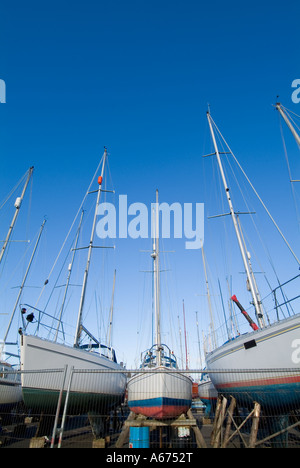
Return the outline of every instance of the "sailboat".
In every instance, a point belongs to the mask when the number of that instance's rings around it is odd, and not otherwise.
[[[260,403],[266,410],[270,409],[279,414],[284,414],[287,409],[300,409],[300,372],[298,356],[299,352],[300,314],[296,314],[282,320],[276,320],[273,324],[266,323],[261,301],[250,260],[250,255],[245,250],[239,223],[233,206],[230,192],[225,175],[214,131],[215,126],[209,111],[207,117],[214,148],[214,154],[217,160],[221,177],[229,207],[230,213],[242,258],[256,316],[257,324],[253,321],[235,295],[230,297],[247,320],[251,328],[249,332],[229,340],[222,345],[218,346],[206,355],[207,371],[216,390],[220,393],[234,396],[238,401],[246,406],[252,406],[254,401]]]
[[[208,373],[202,372],[200,380],[198,384],[198,394],[200,399],[207,407],[208,408],[207,413],[209,412],[213,404],[217,402],[218,393],[214,386]]]
[[[160,324],[161,320],[160,307],[160,282],[159,259],[159,226],[158,191],[156,191],[155,234],[154,233],[153,251],[151,255],[153,262],[155,329],[155,344],[149,349],[143,353],[140,371],[131,377],[127,383],[128,399],[128,406],[132,412],[152,418],[160,419],[173,418],[183,413],[187,412],[191,405],[192,399],[192,381],[189,376],[179,371],[176,358],[174,354],[169,347],[161,342],[161,329]]]
[[[63,389],[66,391],[70,377],[72,368],[78,372],[73,374],[71,382],[68,404],[68,414],[91,412],[99,414],[104,414],[122,401],[125,392],[126,378],[123,367],[117,361],[114,349],[104,345],[88,331],[82,322],[83,308],[85,300],[87,284],[92,253],[94,247],[94,236],[96,224],[96,220],[101,193],[105,165],[107,161],[107,151],[105,147],[102,162],[101,174],[98,179],[97,197],[89,244],[87,248],[87,258],[82,287],[74,342],[73,346],[67,345],[56,340],[51,341],[35,335],[28,334],[27,329],[22,333],[20,342],[21,350],[22,391],[25,404],[29,407],[38,409],[45,412],[52,411],[56,407],[61,386],[61,382],[48,371],[60,369],[66,369]],[[83,335],[88,336],[89,344],[83,344]],[[31,321],[33,313],[29,314]],[[23,307],[23,314],[27,313]]]
[[[27,274],[31,265],[29,264],[18,295],[8,326],[0,346],[0,412],[8,411],[14,408],[19,403],[22,401],[21,381],[20,374],[14,368],[14,366],[4,360],[4,355],[6,354],[10,357],[20,357],[9,353],[5,352],[5,346],[12,343],[7,343],[7,338],[19,299],[22,290],[25,283]],[[27,188],[33,172],[34,167],[30,167],[27,172],[27,176],[20,197],[17,197],[14,205],[15,211],[0,253],[0,264],[2,260],[14,229]]]

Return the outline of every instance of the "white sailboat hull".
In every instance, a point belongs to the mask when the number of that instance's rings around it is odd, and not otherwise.
[[[210,379],[206,381],[200,382],[198,385],[198,395],[201,400],[204,404],[205,404],[217,401],[218,393]]]
[[[162,367],[155,369],[150,369],[149,372],[145,371],[132,377],[128,382],[127,386],[128,392],[128,405],[131,410],[137,414],[141,414],[147,417],[151,417],[159,419],[175,417],[187,411],[191,405],[192,399],[192,380],[186,375],[176,372],[172,372],[170,368]]]
[[[240,401],[246,404],[252,404],[254,399],[266,407],[271,407],[280,411],[284,408],[291,407],[295,409],[300,409],[300,314],[299,314],[265,328],[239,337],[226,343],[213,351],[206,356],[207,370],[214,385],[218,392],[232,395]]]
[[[8,374],[7,378],[0,378],[0,411],[4,411],[6,409],[10,409],[15,405],[22,401],[22,396],[21,383],[19,379],[11,378]]]
[[[63,373],[53,372],[68,365],[64,388],[66,392],[72,365],[75,370],[81,370],[85,372],[73,372],[68,409],[68,413],[82,411],[104,411],[114,406],[122,401],[125,392],[126,382],[126,376],[122,371],[121,366],[105,357],[95,353],[42,339],[38,337],[22,335],[21,340],[21,370],[25,371],[21,378],[24,402],[28,406],[51,411],[56,404],[59,392],[62,386]],[[108,372],[96,372],[100,370]]]

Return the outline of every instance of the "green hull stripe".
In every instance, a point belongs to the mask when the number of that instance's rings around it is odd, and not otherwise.
[[[109,410],[122,402],[124,396],[114,395],[70,392],[67,411],[67,414],[80,414],[92,411],[106,414]],[[38,410],[46,413],[55,412],[58,404],[59,396],[59,391],[42,389],[23,388],[23,397],[25,405],[29,408]],[[66,391],[63,392],[61,407],[61,411],[63,411],[66,395]]]

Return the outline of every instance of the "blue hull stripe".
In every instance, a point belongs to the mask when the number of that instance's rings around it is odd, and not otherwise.
[[[228,388],[218,388],[219,392],[223,394],[228,394],[232,395],[240,401],[252,403],[255,400],[262,404],[272,407],[286,406],[290,407],[291,406],[297,410],[299,407],[299,401],[300,385],[296,383],[287,385],[283,384],[267,385],[263,386],[259,385],[253,386],[244,386],[234,387],[234,384]]]
[[[163,397],[160,397],[151,399],[136,400],[128,401],[128,405],[131,407],[151,407],[172,406],[188,406],[191,404],[191,400],[183,399],[179,399]]]

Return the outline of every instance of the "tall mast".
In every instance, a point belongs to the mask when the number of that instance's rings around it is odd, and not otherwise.
[[[102,183],[105,165],[107,157],[107,149],[105,148],[103,156],[103,162],[101,171],[101,175],[98,179],[98,184],[99,184],[97,192],[97,197],[92,228],[91,232],[90,241],[88,248],[87,262],[84,274],[83,282],[80,301],[79,307],[77,324],[76,328],[74,344],[75,347],[79,346],[79,344],[81,333],[81,327],[82,315],[85,297],[87,282],[89,271],[91,259],[95,229],[96,225],[96,221],[102,188]]]
[[[186,329],[185,314],[184,299],[183,301],[183,310],[184,326],[185,343],[186,365],[186,370],[188,370],[188,357],[187,340]]]
[[[159,266],[159,217],[158,194],[158,190],[156,190],[155,218],[155,228],[153,236],[153,252],[150,256],[153,258],[154,266],[153,270],[154,274],[154,301],[155,323],[155,339],[157,347],[158,353],[158,365],[162,364],[161,363],[161,342],[160,319],[160,289]]]
[[[300,138],[298,134],[287,116],[282,107],[280,103],[276,103],[276,108],[279,112],[283,118],[293,135],[296,141],[300,148]]]
[[[197,331],[198,343],[199,355],[200,365],[200,369],[204,368],[203,367],[202,364],[201,349],[200,345],[199,328],[198,317],[198,313],[197,311],[195,312],[196,316],[196,323]]]
[[[23,200],[27,187],[33,172],[34,166],[29,168],[27,177],[21,196],[16,199],[15,203],[15,207],[16,209],[10,226],[5,240],[0,253],[0,263],[1,263],[4,253],[12,233],[15,224],[20,210],[21,204]]]
[[[182,342],[182,332],[180,324],[179,314],[178,316],[178,323],[179,331],[180,347],[180,351],[182,366],[184,361],[183,357]]]
[[[54,340],[55,342],[57,341],[59,328],[61,321],[62,316],[64,309],[66,299],[70,281],[72,270],[73,262],[74,264],[75,255],[77,248],[78,241],[82,222],[84,214],[84,211],[82,210],[78,229],[76,235],[71,262],[69,265],[68,270],[68,275],[65,288],[63,299],[58,319],[58,323]]]
[[[229,207],[230,213],[233,223],[240,250],[244,266],[248,280],[250,291],[252,296],[253,302],[255,309],[258,322],[262,329],[264,325],[263,318],[263,314],[260,303],[257,297],[249,267],[248,262],[247,256],[245,252],[235,212],[232,203],[226,179],[221,160],[213,129],[212,123],[212,119],[209,112],[207,112],[207,117],[214,146],[218,164],[226,195]]]
[[[204,253],[203,244],[201,248],[202,252],[203,268],[204,268],[205,280],[206,284],[207,296],[209,311],[211,323],[211,331],[212,335],[213,347],[216,348],[217,346],[216,338],[215,333],[214,320],[212,307],[210,293],[208,280],[206,266],[205,257]]]
[[[110,311],[110,319],[109,326],[108,343],[108,347],[111,348],[112,346],[112,328],[113,318],[114,300],[115,285],[116,275],[116,270],[114,270],[113,288],[112,293],[112,297]]]

